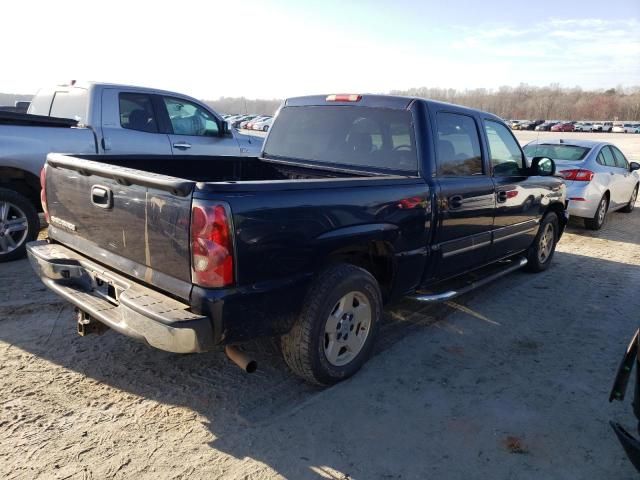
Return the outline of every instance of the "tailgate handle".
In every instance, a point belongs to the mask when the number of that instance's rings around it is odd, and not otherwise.
[[[112,192],[109,188],[102,186],[98,185],[94,185],[91,189],[91,202],[96,206],[101,208],[108,209],[112,208],[113,201],[113,197]]]

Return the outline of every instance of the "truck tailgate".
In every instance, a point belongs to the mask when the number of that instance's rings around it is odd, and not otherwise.
[[[128,275],[159,287],[183,298],[189,298],[191,283],[189,232],[191,198],[194,182],[75,157],[52,154],[48,156],[46,174],[46,195],[50,220],[49,234],[51,238],[97,261],[102,261]]]

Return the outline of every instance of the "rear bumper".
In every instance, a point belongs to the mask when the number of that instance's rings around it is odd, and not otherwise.
[[[209,350],[213,345],[214,338],[210,318],[192,313],[187,305],[111,271],[96,263],[59,244],[50,244],[45,241],[38,241],[27,244],[27,251],[32,267],[46,286],[92,317],[120,333],[141,341],[153,347],[170,352],[181,353],[199,352]]]
[[[584,218],[593,218],[600,203],[603,194],[590,182],[577,182],[573,181],[567,188],[567,197],[569,201],[568,213],[572,216]]]

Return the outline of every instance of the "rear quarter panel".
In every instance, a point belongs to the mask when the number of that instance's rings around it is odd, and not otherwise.
[[[419,282],[424,266],[430,229],[431,201],[428,187],[421,178],[395,184],[312,188],[247,192],[238,192],[223,198],[230,203],[233,214],[238,284],[244,286],[299,276],[310,276],[324,267],[332,253],[378,241],[384,242],[392,252],[399,289],[407,289]],[[209,199],[216,195],[196,194]]]

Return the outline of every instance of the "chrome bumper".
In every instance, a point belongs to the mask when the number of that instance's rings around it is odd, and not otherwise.
[[[59,244],[50,244],[45,241],[37,241],[27,244],[28,257],[34,270],[46,286],[92,317],[120,333],[144,342],[153,347],[174,353],[186,353],[206,351],[212,347],[213,334],[209,318],[190,312],[188,305],[144,286],[114,272]]]

